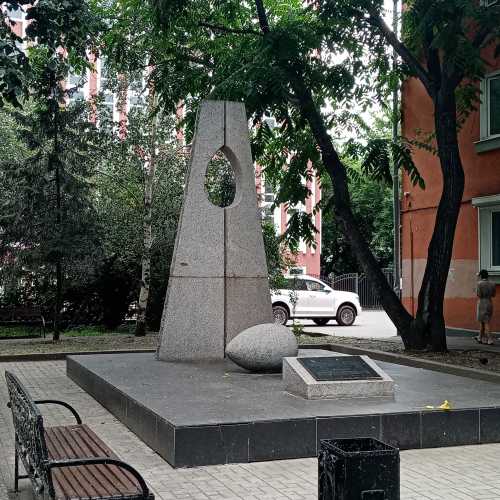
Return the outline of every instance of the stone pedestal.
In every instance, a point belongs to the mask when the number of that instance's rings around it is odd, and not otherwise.
[[[332,399],[355,398],[382,397],[393,397],[394,393],[394,381],[372,360],[367,356],[359,356],[379,378],[355,380],[317,380],[306,368],[297,357],[289,357],[283,358],[283,381],[285,386],[285,390],[291,393],[302,397],[306,399]]]
[[[265,253],[257,202],[254,167],[252,161],[245,108],[242,103],[219,101],[203,101],[199,111],[182,210],[180,218],[160,332],[159,360],[207,360],[224,358],[225,345],[243,330],[254,325],[273,321]],[[235,174],[236,190],[234,201],[230,206],[223,208],[213,205],[209,200],[204,187],[208,163],[220,149],[230,162]]]

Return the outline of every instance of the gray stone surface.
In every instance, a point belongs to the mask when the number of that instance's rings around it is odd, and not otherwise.
[[[394,380],[388,375],[372,360],[367,356],[360,356],[382,379],[360,380],[324,381],[317,381],[304,366],[298,361],[297,357],[288,357],[283,359],[283,381],[287,391],[307,399],[335,399],[356,398],[379,397],[394,397]],[[331,353],[332,356],[338,356],[338,353]],[[309,357],[316,356],[313,352]]]
[[[83,419],[111,449],[143,475],[157,500],[317,500],[317,477],[318,469],[317,458],[311,458],[201,467],[175,470],[96,401],[65,376],[65,361],[3,363],[0,368],[12,371],[21,378],[35,399],[62,399],[75,407],[80,413]],[[500,498],[500,444],[483,444],[479,446],[468,446],[401,451],[401,500],[491,500]],[[20,493],[7,492],[13,485],[14,432],[11,413],[6,404],[8,397],[4,376],[0,378],[0,448],[0,500],[36,500],[29,480],[20,480]],[[68,412],[55,405],[46,405],[43,410],[48,425],[68,425],[74,421]]]
[[[154,363],[154,354],[132,353],[70,356],[80,366],[135,400],[142,406],[149,408],[166,420],[177,426],[213,425],[223,423],[243,423],[251,421],[337,416],[364,415],[418,411],[424,412],[426,405],[440,405],[446,398],[457,409],[496,407],[500,404],[500,384],[383,362],[377,363],[395,382],[395,398],[369,398],[338,400],[306,400],[292,395],[284,390],[284,384],[280,374],[254,374],[246,372],[229,360],[197,363],[181,362]],[[299,356],[310,356],[310,350],[299,350]]]
[[[242,331],[256,324],[254,314],[255,311],[260,311],[262,323],[266,323],[273,322],[271,303],[269,293],[269,284],[267,276],[258,278],[240,277],[237,278],[227,277],[225,281],[226,285],[226,345]]]
[[[298,350],[297,341],[293,333],[284,326],[273,323],[266,323],[257,325],[246,329],[237,336],[227,345],[226,352],[229,358],[238,365],[248,370],[257,372],[262,371],[281,371],[283,358],[287,356],[296,356]]]
[[[232,205],[225,209],[226,221],[226,277],[268,278],[264,245],[262,236],[261,223],[256,201],[255,174],[252,160],[245,109],[243,104],[234,102],[226,102],[226,128],[225,145],[223,150],[234,168],[237,188],[235,199]],[[271,305],[269,299],[269,317],[268,321],[272,321]],[[266,322],[265,318],[259,322]]]
[[[254,170],[251,155],[245,109],[242,103],[219,101],[203,101],[200,107],[187,180],[182,211],[180,218],[161,326],[158,358],[162,360],[178,360],[223,359],[225,345],[246,327],[273,321],[264,247],[257,205]],[[235,199],[229,207],[223,208],[213,205],[208,199],[204,186],[208,163],[218,150],[222,151],[230,161],[235,173],[236,185]]]
[[[223,315],[224,305],[224,277],[202,277],[182,277],[170,276],[166,300],[168,306],[163,309],[162,326],[169,329],[164,331],[159,351],[160,358],[171,360],[181,360],[187,358],[191,360],[216,359],[223,357],[224,349],[224,319]]]

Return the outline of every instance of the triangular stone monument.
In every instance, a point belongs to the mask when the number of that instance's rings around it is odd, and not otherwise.
[[[257,202],[254,168],[252,161],[245,108],[242,103],[222,101],[203,101],[199,110],[182,210],[179,222],[166,299],[161,323],[158,356],[159,360],[189,360],[220,359],[224,357],[226,344],[243,330],[254,325],[273,321],[265,253]],[[220,149],[230,162],[235,174],[236,191],[233,203],[225,208],[215,206],[209,200],[204,186],[207,167],[211,159]]]

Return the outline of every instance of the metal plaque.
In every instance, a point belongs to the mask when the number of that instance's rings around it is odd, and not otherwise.
[[[353,380],[376,379],[383,379],[378,373],[359,356],[320,356],[322,357],[296,358],[317,381],[340,381]]]

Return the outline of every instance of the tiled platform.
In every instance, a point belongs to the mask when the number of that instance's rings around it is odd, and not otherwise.
[[[304,400],[284,392],[280,375],[253,375],[244,372],[229,361],[201,364],[158,362],[149,354],[73,356],[67,359],[67,375],[102,404],[146,443],[175,467],[244,462],[316,456],[318,443],[321,438],[372,436],[406,449],[500,442],[500,385],[431,371],[383,363],[378,364],[396,381],[395,398],[316,401]],[[446,398],[453,404],[453,411],[428,411],[424,406],[440,404]]]

